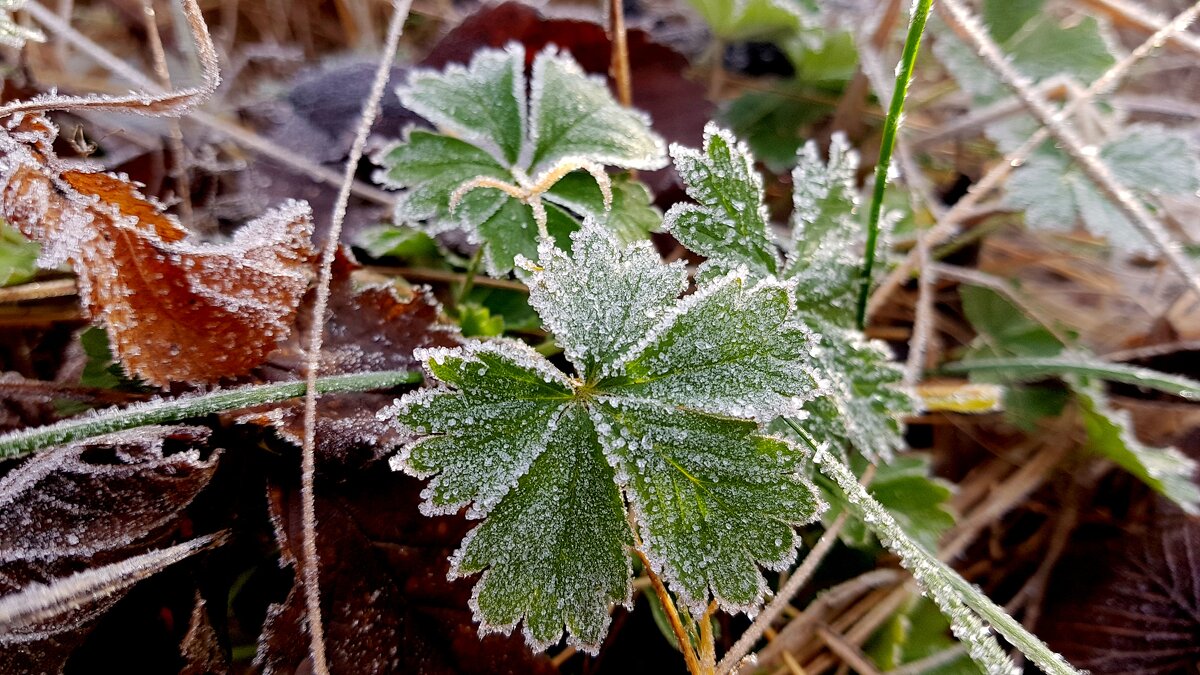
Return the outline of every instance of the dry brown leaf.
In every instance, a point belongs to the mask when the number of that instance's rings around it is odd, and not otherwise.
[[[480,638],[468,607],[471,583],[447,580],[448,557],[471,525],[463,516],[427,519],[418,512],[422,483],[389,469],[382,461],[369,470],[355,473],[343,482],[322,484],[316,496],[320,524],[316,540],[320,555],[320,583],[330,671],[334,673],[420,673],[424,675],[490,675],[494,674],[551,675],[557,671],[546,656],[531,654],[519,635],[490,634]],[[302,588],[294,586],[283,604],[270,607],[259,643],[256,664],[265,675],[287,675],[310,672]],[[303,566],[299,545],[301,524],[299,494],[295,487],[272,484],[268,497],[284,564]]]
[[[12,594],[36,584],[48,582],[109,564],[125,561],[152,548],[178,527],[182,511],[210,481],[217,467],[215,456],[203,461],[196,450],[169,454],[163,451],[166,442],[194,445],[205,442],[209,430],[195,427],[145,427],[41,452],[0,478],[0,595]],[[95,619],[124,595],[122,591],[0,637],[0,673],[57,672],[74,649],[83,642]]]
[[[311,211],[303,202],[289,202],[241,228],[227,243],[203,244],[190,241],[186,230],[126,177],[71,166],[57,158],[51,146],[58,130],[45,116],[17,114],[7,120],[0,136],[0,215],[43,246],[40,264],[51,267],[70,261],[79,279],[80,297],[91,318],[105,327],[116,354],[128,371],[157,386],[173,382],[206,382],[246,373],[263,361],[279,341],[287,337],[309,278]]]

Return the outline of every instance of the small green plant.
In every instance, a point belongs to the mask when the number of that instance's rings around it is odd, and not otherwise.
[[[564,247],[584,216],[591,216],[629,240],[644,238],[657,219],[644,186],[626,176],[611,178],[604,171],[605,165],[629,169],[659,169],[666,163],[664,142],[650,130],[647,116],[618,105],[602,81],[587,76],[570,56],[549,48],[534,56],[531,78],[525,79],[525,49],[514,44],[505,50],[481,50],[466,67],[452,66],[443,73],[415,70],[398,93],[405,105],[437,126],[437,132],[410,129],[405,140],[383,151],[377,159],[385,168],[378,176],[383,185],[405,189],[395,212],[397,223],[422,224],[429,233],[461,228],[480,244],[488,271],[495,276],[509,272],[517,256],[536,257],[539,235],[550,235]]]

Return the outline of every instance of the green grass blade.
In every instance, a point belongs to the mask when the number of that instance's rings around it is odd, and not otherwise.
[[[186,395],[171,399],[134,404],[124,408],[110,408],[46,426],[20,430],[0,436],[0,460],[17,458],[45,448],[146,425],[165,423],[299,397],[305,394],[305,383],[300,381],[273,384],[255,385],[200,395]],[[420,372],[402,371],[387,371],[330,376],[317,379],[317,390],[321,393],[359,392],[421,382]]]
[[[1153,389],[1191,400],[1200,400],[1200,382],[1188,378],[1139,367],[1107,362],[1081,356],[1067,357],[1026,357],[982,359],[956,362],[942,366],[941,371],[949,374],[972,373],[989,373],[1010,381],[1028,381],[1068,375],[1077,375]]]
[[[859,330],[865,326],[866,310],[878,242],[879,225],[889,169],[904,105],[925,27],[932,7],[933,0],[917,0],[913,7],[908,31],[883,132],[879,158],[875,172],[875,181],[869,215],[864,264],[860,276],[860,285],[856,319]]]

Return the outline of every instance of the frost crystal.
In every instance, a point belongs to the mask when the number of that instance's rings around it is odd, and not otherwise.
[[[376,160],[386,168],[377,179],[387,186],[406,189],[397,204],[396,221],[423,224],[431,232],[461,228],[483,246],[488,270],[497,276],[512,269],[516,256],[536,257],[540,225],[563,246],[584,216],[591,216],[622,233],[623,238],[642,238],[658,223],[643,187],[620,177],[611,191],[605,179],[598,186],[588,173],[604,178],[601,165],[633,169],[660,169],[666,162],[664,142],[651,131],[647,116],[618,105],[601,79],[587,76],[569,56],[547,47],[534,58],[531,81],[526,82],[524,49],[515,43],[504,50],[480,50],[468,66],[453,65],[442,72],[412,70],[408,83],[397,91],[404,104],[436,125],[437,133],[411,130],[403,141],[385,150]],[[566,181],[568,185],[556,190],[555,184]]]
[[[799,542],[792,525],[812,521],[825,506],[801,473],[803,456],[789,441],[762,434],[760,423],[797,406],[817,388],[810,370],[812,336],[797,318],[789,286],[771,279],[752,284],[733,273],[679,301],[686,279],[681,266],[664,264],[646,243],[622,245],[612,232],[588,218],[574,237],[573,257],[545,242],[538,263],[522,261],[530,273],[531,302],[560,341],[577,372],[569,377],[525,345],[502,340],[417,352],[441,387],[405,395],[391,411],[419,436],[393,462],[394,467],[430,481],[423,510],[442,514],[467,508],[468,516],[483,519],[452,559],[452,576],[482,573],[471,604],[483,631],[511,631],[520,622],[529,643],[539,649],[558,642],[565,630],[572,645],[596,651],[607,630],[609,606],[630,601],[630,546],[635,540],[625,513],[629,503],[646,557],[686,604],[699,611],[714,596],[726,610],[755,612],[768,592],[760,567],[782,569],[794,560]]]
[[[853,326],[859,256],[854,246],[861,228],[856,219],[858,197],[854,182],[859,160],[840,134],[833,137],[828,162],[823,162],[813,142],[801,149],[793,176],[794,189],[793,246],[782,265],[775,254],[781,246],[767,224],[760,179],[747,148],[728,133],[710,124],[705,133],[704,153],[672,147],[677,170],[688,184],[688,193],[702,205],[678,205],[669,211],[663,223],[682,243],[709,257],[698,276],[705,284],[739,267],[756,278],[789,280],[791,299],[816,335],[808,339],[812,352],[807,358],[791,355],[787,366],[795,368],[798,363],[815,364],[819,388],[808,392],[818,396],[804,405],[805,415],[797,415],[799,399],[792,399],[793,409],[777,406],[772,412],[789,415],[817,438],[854,446],[869,457],[886,457],[903,446],[901,416],[915,408],[911,396],[896,387],[902,376],[883,343],[867,341]],[[733,369],[736,362],[725,357],[721,371],[704,382],[681,380],[675,390],[703,398],[708,384],[721,388],[727,395],[742,381],[759,394],[758,409],[770,409],[753,380],[768,365],[784,362],[759,358],[750,369]],[[707,320],[744,336],[744,346],[764,350],[788,344],[789,337],[778,340],[711,315]],[[750,401],[725,400],[725,413],[748,414],[736,404]],[[677,349],[702,349],[696,340],[676,340]],[[769,311],[769,303],[748,316]]]
[[[18,24],[13,20],[11,13],[20,9],[24,5],[26,0],[0,0],[0,44],[19,49],[28,41],[41,42],[45,41],[45,35],[39,30],[25,27]]]

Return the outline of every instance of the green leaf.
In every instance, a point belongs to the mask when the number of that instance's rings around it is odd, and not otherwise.
[[[718,417],[658,404],[617,401],[597,406],[594,414],[606,452],[615,460],[618,477],[638,518],[640,534],[652,565],[663,572],[682,602],[698,614],[707,605],[710,592],[726,608],[751,612],[763,602],[769,590],[758,566],[776,570],[786,569],[794,560],[800,539],[791,526],[811,522],[824,507],[800,472],[802,457],[790,443],[757,434],[758,426],[752,422]]]
[[[1026,223],[1032,227],[1067,232],[1081,222],[1095,235],[1105,237],[1113,247],[1126,254],[1152,254],[1157,250],[1107,197],[1103,196],[1081,169],[1055,148],[1042,149],[1015,171],[1009,180],[1005,203],[1024,212]],[[1200,165],[1194,145],[1186,135],[1152,125],[1140,124],[1127,128],[1101,148],[1100,156],[1123,185],[1142,195],[1170,194],[1181,195],[1195,192],[1200,186]]]
[[[645,188],[627,178],[616,181],[611,215],[599,188],[584,189],[578,169],[599,173],[601,165],[638,169],[660,169],[666,162],[665,146],[644,114],[618,105],[602,79],[587,76],[569,56],[547,47],[534,58],[531,80],[525,81],[525,49],[515,44],[506,49],[478,51],[469,66],[451,65],[444,71],[413,70],[406,85],[397,89],[403,104],[436,125],[436,132],[410,130],[405,139],[374,158],[385,168],[375,176],[382,185],[403,190],[394,215],[399,224],[419,225],[430,234],[460,228],[483,246],[487,271],[495,277],[509,273],[518,254],[532,259],[537,253],[538,229],[534,206],[544,204],[551,235],[566,246],[581,217],[591,215],[630,238],[643,237],[658,221]],[[568,184],[553,194],[546,192],[566,175]],[[542,196],[560,206],[543,203]]]
[[[793,226],[794,252],[789,261],[789,267],[811,265],[816,257],[839,258],[846,264],[856,264],[859,256],[852,246],[858,241],[860,226],[856,217],[859,204],[858,192],[855,184],[859,161],[857,153],[853,151],[844,135],[836,134],[831,137],[828,162],[823,161],[815,142],[807,142],[797,157],[797,164],[792,173],[793,187]]]
[[[443,71],[411,70],[406,84],[396,91],[405,106],[434,124],[439,130],[485,150],[498,162],[506,166],[515,166],[526,143],[527,125],[525,55],[523,47],[514,45],[504,50],[480,50],[474,54],[468,67],[453,63]]]
[[[608,386],[620,395],[655,400],[716,414],[768,421],[779,414],[798,414],[804,402],[819,392],[815,374],[810,365],[814,336],[797,316],[791,288],[771,278],[754,284],[738,273],[731,273],[685,298],[633,348],[632,356],[622,360],[625,378],[614,378]]]
[[[478,227],[510,200],[504,193],[492,190],[475,190],[465,195],[455,211],[451,211],[449,204],[451,194],[462,184],[479,176],[486,176],[502,180],[511,180],[511,174],[486,152],[462,140],[425,131],[413,129],[409,131],[405,140],[385,150],[378,160],[388,168],[375,179],[387,186],[409,188],[398,198],[395,214],[396,222],[405,223],[425,222],[426,231],[433,233],[451,229],[463,229],[470,231]],[[532,223],[532,215],[526,219]]]
[[[905,447],[903,416],[915,413],[917,406],[911,393],[900,386],[903,374],[884,343],[868,340],[856,331],[815,322],[814,328],[820,335],[817,369],[824,379],[826,393],[805,405],[806,415],[794,422],[817,438],[834,443],[843,448],[856,448],[868,457],[887,459]]]
[[[546,199],[565,208],[581,218],[590,216],[611,230],[624,242],[632,242],[646,239],[651,231],[658,230],[662,220],[662,214],[654,207],[652,198],[646,187],[625,173],[611,176],[611,207],[606,211],[603,194],[592,176],[581,170],[569,174],[553,186],[545,195]]]
[[[510,496],[489,513],[487,519],[468,535],[452,560],[452,576],[467,576],[483,571],[470,602],[477,615],[486,617],[482,631],[511,632],[518,621],[524,620],[524,633],[529,644],[539,650],[555,645],[566,627],[570,644],[594,653],[609,628],[609,607],[615,603],[630,606],[632,591],[629,547],[633,542],[626,518],[622,496],[614,483],[614,472],[606,461],[587,411],[581,406],[567,406],[552,422],[553,433],[547,438],[545,448],[520,479]]]
[[[779,367],[762,365],[764,357],[783,363],[803,363],[806,357],[797,351],[813,341],[797,334],[770,336],[760,327],[738,325],[720,316],[721,307],[734,302],[732,281],[746,275],[773,282],[754,292],[775,288],[776,297],[758,312],[793,312],[804,318],[820,336],[808,358],[817,362],[823,387],[798,416],[798,394],[788,406],[782,400],[767,408],[771,414],[795,415],[802,426],[821,439],[851,445],[874,457],[886,457],[904,445],[900,417],[916,409],[910,395],[897,387],[903,375],[881,343],[868,342],[853,326],[859,261],[854,246],[861,228],[856,218],[857,192],[854,183],[858,158],[841,135],[834,135],[828,163],[822,160],[814,143],[807,144],[793,173],[795,247],[779,276],[791,279],[783,286],[778,278],[777,242],[767,223],[761,185],[748,150],[728,133],[710,125],[707,129],[704,153],[672,147],[677,169],[687,182],[689,191],[703,206],[677,205],[669,211],[663,224],[684,244],[710,257],[696,277],[716,298],[704,301],[705,290],[690,297],[687,302],[715,304],[712,309],[698,314],[686,325],[723,326],[734,333],[725,344],[737,345],[739,335],[751,359],[741,368],[738,358],[712,351],[706,343],[676,329],[667,337],[675,350],[693,349],[711,359],[719,359],[723,367],[706,371],[691,369],[689,374],[710,373],[706,378],[659,383],[647,358],[657,352],[650,350],[626,365],[631,374],[647,380],[629,383],[655,397],[693,397],[682,404],[718,412],[722,409],[745,416],[745,400],[699,401],[716,382],[727,396],[740,383],[754,389],[758,378]],[[777,290],[797,285],[785,304]],[[692,362],[673,353],[667,360],[673,363]],[[774,343],[775,355],[762,353]]]
[[[722,113],[722,119],[739,137],[743,138],[757,159],[773,172],[782,173],[794,165],[796,153],[803,143],[805,126],[827,116],[833,110],[831,105],[808,100],[812,93],[791,82],[778,85],[766,91],[748,91],[735,98]]]
[[[945,365],[942,370],[950,372],[992,373],[1002,379],[1013,381],[1035,381],[1049,377],[1059,377],[1074,375],[1122,383],[1160,391],[1194,401],[1200,399],[1200,381],[1149,369],[1104,361],[1088,354],[1077,352],[1068,352],[1060,356],[1045,358],[1019,358],[976,359]]]
[[[628,522],[636,522],[644,551],[666,583],[689,605],[701,607],[713,596],[729,611],[756,609],[767,594],[761,567],[779,569],[794,559],[799,542],[791,526],[814,519],[823,505],[800,471],[803,458],[787,440],[765,435],[751,414],[764,416],[808,386],[804,334],[797,335],[788,290],[773,280],[749,288],[736,276],[679,300],[687,279],[681,266],[663,264],[648,243],[622,244],[614,233],[589,219],[573,236],[574,257],[543,243],[539,262],[526,262],[531,302],[562,344],[577,373],[569,375],[525,345],[501,340],[417,353],[439,387],[406,394],[394,408],[401,421],[418,435],[393,461],[394,467],[420,477],[432,477],[422,509],[430,514],[462,510],[483,521],[455,556],[455,574],[483,572],[472,607],[484,630],[512,630],[519,621],[531,646],[544,649],[566,631],[572,644],[595,652],[604,636],[611,604],[628,601],[630,572],[625,548],[633,538]],[[671,340],[708,343],[715,352],[764,367],[749,380],[706,382],[700,374],[720,372],[720,364]],[[657,390],[638,380],[649,372],[663,383],[696,382],[697,391]],[[755,337],[775,343],[748,349],[741,334],[725,325],[753,327]],[[783,367],[764,357],[775,349],[800,362]],[[731,415],[731,400],[744,407],[742,416]],[[800,346],[782,346],[783,335]],[[623,504],[633,505],[629,520]],[[719,315],[721,324],[705,325]]]
[[[40,245],[31,241],[4,221],[0,219],[0,287],[21,284],[33,278],[38,270],[37,259],[40,252]]]
[[[873,636],[864,649],[882,669],[891,670],[945,653],[957,646],[951,635],[950,624],[932,601],[923,597],[917,597],[896,614]],[[966,653],[960,651],[957,656],[938,666],[920,671],[923,675],[978,675],[983,672]]]
[[[958,288],[964,312],[972,326],[982,337],[973,345],[971,355],[963,360],[1007,356],[1056,356],[1065,346],[1048,330],[1028,317],[1022,310],[1000,294],[990,289],[976,286],[963,285]]]
[[[472,343],[461,349],[418,350],[413,355],[424,361],[432,376],[455,389],[452,396],[437,390],[423,390],[415,396],[408,396],[399,420],[419,433],[436,434],[408,447],[394,459],[392,465],[420,478],[437,474],[426,490],[422,511],[428,514],[451,514],[472,503],[470,513],[478,517],[486,514],[545,449],[552,420],[557,418],[572,395],[566,378],[521,343],[509,342]]]
[[[540,259],[529,282],[531,291],[530,303],[541,316],[546,327],[556,335],[578,374],[591,381],[620,371],[619,359],[659,322],[687,286],[686,269],[681,261],[665,266],[650,242],[639,242],[623,247],[611,233],[592,223],[574,237],[573,255],[568,255],[554,246],[542,244]]]
[[[982,12],[982,18],[993,39],[1001,43],[1008,41],[1018,31],[1041,12],[1046,0],[984,0]]]
[[[111,389],[132,383],[125,375],[120,365],[112,354],[106,332],[102,329],[90,326],[80,334],[80,343],[87,359],[80,377],[80,384],[84,386]]]
[[[1197,463],[1174,448],[1155,448],[1144,445],[1135,436],[1128,411],[1111,408],[1101,387],[1082,384],[1073,387],[1092,450],[1108,458],[1177,504],[1191,515],[1200,515],[1200,487],[1194,482]]]
[[[753,39],[764,39],[789,35],[811,22],[814,13],[811,6],[798,0],[689,0],[709,25],[715,35],[722,40],[729,42]]]
[[[776,242],[769,228],[767,211],[763,201],[763,184],[747,147],[729,133],[710,122],[704,129],[704,148],[701,153],[676,144],[670,149],[676,169],[687,186],[687,194],[700,205],[680,203],[670,208],[664,219],[664,228],[686,247],[709,258],[716,258],[727,264],[743,264],[754,274],[764,276],[775,274],[779,267]]]
[[[503,316],[493,316],[488,308],[473,302],[469,302],[459,305],[459,323],[461,332],[464,337],[494,337],[502,335],[505,329],[505,320]]]
[[[356,243],[373,258],[395,257],[410,261],[414,260],[429,261],[435,260],[441,256],[436,242],[427,232],[408,227],[397,227],[384,225],[365,230],[358,238]]]
[[[612,96],[603,78],[588,76],[569,55],[546,49],[535,56],[531,86],[530,107],[532,157],[527,174],[534,176],[551,169],[563,159],[584,159],[596,163],[634,169],[655,170],[666,164],[663,140],[651,131],[649,116],[619,104]]]

